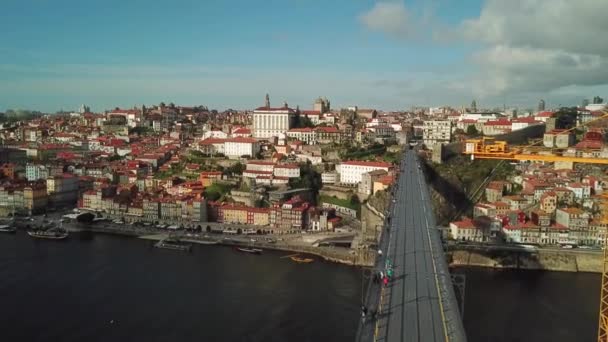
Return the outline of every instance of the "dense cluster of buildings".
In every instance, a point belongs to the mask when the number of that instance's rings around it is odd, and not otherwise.
[[[514,243],[543,244],[555,245],[562,244],[595,245],[603,245],[606,232],[606,223],[601,218],[601,210],[608,179],[603,175],[586,175],[580,171],[569,169],[555,169],[536,163],[518,165],[519,172],[508,181],[492,181],[485,190],[485,201],[475,204],[472,218],[450,223],[450,233],[454,239],[481,242],[492,241],[496,239]]]
[[[301,165],[312,165],[318,178],[317,187],[327,184],[370,195],[387,188],[393,180],[393,168],[391,164],[379,161],[341,161],[335,150],[342,145],[395,144],[400,133],[404,135],[407,129],[407,118],[399,113],[380,113],[371,109],[332,110],[328,99],[321,97],[314,101],[311,111],[287,106],[273,107],[267,94],[264,105],[251,111],[212,111],[204,107],[182,107],[171,104],[127,109],[116,108],[102,113],[93,113],[84,104],[78,112],[42,116],[29,120],[3,123],[0,129],[0,215],[30,215],[77,206],[83,211],[126,222],[144,222],[192,227],[204,227],[206,222],[214,222],[255,226],[257,230],[279,233],[306,230],[321,231],[334,229],[343,222],[339,214],[348,210],[337,205],[315,204],[315,197],[292,186],[302,181]]]
[[[316,98],[310,111],[291,108],[287,103],[273,108],[267,94],[263,106],[254,110],[217,112],[203,107],[182,107],[171,104],[129,109],[116,108],[102,113],[93,113],[84,105],[79,112],[41,116],[30,120],[5,122],[0,129],[0,215],[27,215],[73,206],[111,218],[119,218],[127,222],[145,222],[194,227],[210,222],[253,226],[257,230],[278,233],[306,230],[331,230],[343,223],[342,216],[357,217],[357,209],[343,203],[355,195],[362,201],[388,188],[396,178],[395,159],[383,159],[388,147],[406,144],[411,138],[420,139],[429,147],[460,139],[459,135],[473,131],[489,136],[515,131],[531,126],[544,125],[548,128],[543,141],[544,146],[563,149],[565,154],[601,156],[602,134],[588,131],[579,142],[569,133],[556,129],[554,114],[544,109],[532,116],[447,108],[415,109],[402,112],[388,112],[352,107],[334,110],[326,98]],[[530,166],[510,182],[492,183],[486,192],[486,201],[475,206],[475,218],[452,223],[452,233],[456,239],[486,240],[499,234],[511,241],[548,243],[570,241],[594,243],[603,235],[597,219],[597,197],[603,190],[603,178],[579,175],[575,171],[536,169]],[[588,122],[599,116],[596,111],[581,109],[577,120]],[[333,196],[335,200],[317,203],[316,193],[326,198]]]

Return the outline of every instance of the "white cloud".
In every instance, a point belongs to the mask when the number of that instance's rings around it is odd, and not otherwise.
[[[608,79],[608,59],[598,55],[573,53],[560,50],[543,49],[522,47],[513,47],[505,45],[497,45],[474,54],[473,59],[480,67],[480,72],[474,83],[476,93],[480,95],[492,95],[504,93],[523,92],[548,92],[567,86],[588,86],[605,84]]]
[[[482,5],[479,16],[467,19],[452,27],[447,26],[434,16],[431,27],[422,20],[417,19],[402,3],[379,3],[359,19],[370,29],[402,38],[418,39],[431,32],[435,43],[444,42],[471,43],[470,69],[463,65],[463,69],[469,69],[469,75],[463,78],[463,83],[453,83],[451,74],[461,73],[456,66],[453,71],[445,73],[444,80],[456,86],[447,87],[441,82],[434,84],[432,80],[419,80],[427,83],[423,88],[432,89],[439,85],[439,89],[446,92],[440,96],[450,96],[449,89],[457,89],[462,95],[469,93],[480,98],[496,100],[506,98],[523,100],[541,96],[547,98],[565,96],[561,89],[568,88],[568,99],[594,95],[593,91],[602,91],[608,84],[608,46],[606,36],[608,29],[608,0],[486,0]],[[393,82],[393,87],[405,92],[404,87],[398,87],[399,82]]]
[[[412,35],[414,28],[414,26],[410,24],[409,13],[402,2],[378,2],[372,9],[367,12],[360,15],[359,19],[368,29],[385,33],[395,37],[406,37]]]
[[[606,84],[608,79],[608,45],[603,37],[608,30],[608,22],[604,19],[608,11],[608,1],[584,0],[514,0],[510,1],[490,0],[485,3],[478,18],[465,20],[460,27],[460,33],[467,39],[483,43],[485,47],[473,55],[473,62],[479,66],[479,73],[475,76],[474,91],[481,96],[530,92],[554,92],[563,87],[593,86]]]
[[[478,18],[466,20],[462,23],[461,29],[463,34],[466,38],[491,44],[550,49],[581,53],[606,55],[608,51],[605,35],[608,30],[608,21],[605,17],[608,13],[608,1],[602,0],[503,0],[487,0]]]

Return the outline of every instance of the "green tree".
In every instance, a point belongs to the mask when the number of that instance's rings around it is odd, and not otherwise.
[[[291,178],[289,181],[289,185],[292,189],[299,188],[309,188],[313,191],[313,195],[316,199],[318,192],[322,185],[321,176],[312,166],[309,160],[306,164],[302,164],[300,168],[300,178]]]
[[[306,115],[303,116],[298,114],[295,119],[294,126],[294,128],[310,128],[315,127],[310,118]]]
[[[242,174],[246,167],[245,166],[245,165],[239,162],[229,167],[224,169],[223,172],[226,175],[242,175]]]
[[[556,128],[563,129],[569,129],[576,126],[577,122],[577,111],[576,107],[567,108],[563,107],[558,110],[554,115],[556,118]]]
[[[479,132],[475,126],[476,125],[469,125],[467,128],[466,134],[470,136],[475,136],[479,134]]]

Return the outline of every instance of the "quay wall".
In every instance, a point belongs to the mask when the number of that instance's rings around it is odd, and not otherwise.
[[[562,251],[552,250],[537,250],[532,252],[522,251],[486,251],[474,250],[456,249],[451,251],[446,252],[450,266],[469,266],[512,269],[541,270],[554,271],[602,273],[602,266],[603,253],[596,253],[587,251],[575,250]]]
[[[257,241],[255,245],[256,248],[285,251],[296,253],[309,254],[318,256],[328,261],[354,266],[368,267],[372,267],[375,262],[376,253],[372,250],[355,249],[351,250],[338,250],[331,247],[316,247],[290,244],[280,243],[265,243]],[[138,230],[125,228],[120,230],[100,227],[89,226],[86,228],[67,228],[73,232],[91,232],[118,235],[134,237],[141,237],[145,234]],[[243,241],[226,241],[217,238],[218,245],[245,247],[251,247],[250,243]],[[159,240],[168,234],[158,234],[154,235],[150,232],[153,236],[148,235],[147,238]],[[200,243],[195,239],[183,239],[193,243]],[[353,254],[348,252],[353,251]]]

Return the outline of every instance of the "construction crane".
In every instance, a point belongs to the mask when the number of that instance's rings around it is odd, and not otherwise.
[[[564,155],[564,151],[548,149],[539,149],[533,147],[539,142],[523,147],[510,147],[506,141],[498,141],[492,138],[484,137],[483,138],[466,140],[464,145],[463,154],[469,154],[472,160],[477,159],[487,159],[552,162],[565,162],[595,164],[608,164],[608,158],[599,158]],[[603,265],[601,280],[600,306],[599,311],[598,342],[608,342],[608,232],[604,232]],[[600,222],[603,224],[608,224],[608,194],[602,194],[602,217]],[[603,115],[582,125],[563,131],[557,134],[569,134],[570,131],[598,120],[603,119],[608,117],[608,111],[605,111]]]

